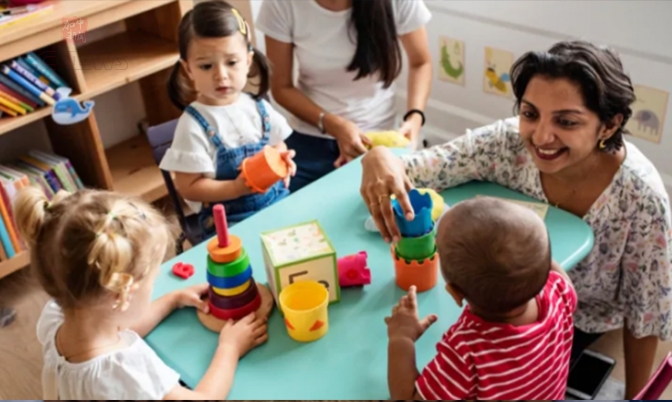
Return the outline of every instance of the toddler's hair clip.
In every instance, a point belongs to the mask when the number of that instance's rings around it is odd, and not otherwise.
[[[232,12],[235,16],[238,22],[239,27],[239,31],[245,36],[247,37],[247,25],[245,21],[237,9],[233,8],[232,7]]]

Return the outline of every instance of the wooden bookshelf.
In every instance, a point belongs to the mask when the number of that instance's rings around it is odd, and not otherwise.
[[[177,27],[181,18],[193,5],[193,0],[52,0],[52,10],[34,18],[0,29],[0,63],[32,51],[38,54],[50,54],[49,65],[66,80],[73,90],[72,96],[80,101],[88,100],[132,82],[139,82],[148,122],[152,125],[176,118],[181,114],[167,99],[166,80],[173,66],[178,59]],[[51,118],[51,107],[44,107],[24,116],[0,118],[0,147],[2,147],[3,135],[31,123],[42,120],[46,126],[54,152],[68,158],[87,187],[108,189],[138,196],[150,202],[164,197],[167,193],[163,180],[154,160],[147,140],[141,135],[104,150],[94,108],[88,119],[75,125],[63,126],[55,124]],[[85,19],[87,33],[114,24],[123,24],[124,30],[111,36],[77,46],[62,34],[63,21],[75,17]],[[9,260],[0,262],[0,278],[29,264],[28,252],[23,252]]]

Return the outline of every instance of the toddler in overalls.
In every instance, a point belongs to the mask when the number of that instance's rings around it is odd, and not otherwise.
[[[290,177],[295,174],[296,167],[293,161],[294,152],[287,149],[284,140],[293,132],[288,123],[263,97],[269,90],[269,69],[265,56],[251,46],[249,28],[236,9],[224,2],[217,1],[222,11],[201,20],[191,17],[180,26],[179,39],[180,60],[176,64],[170,79],[168,90],[172,102],[184,111],[177,124],[174,140],[160,164],[160,168],[174,173],[177,190],[192,210],[197,212],[206,237],[215,233],[211,208],[218,203],[224,204],[229,223],[239,222],[287,196]],[[254,193],[247,187],[239,169],[244,159],[257,154],[266,145],[277,148],[289,166],[289,174],[285,179],[276,183],[264,193]],[[243,91],[253,63],[259,78],[259,88],[257,96]],[[195,100],[186,106],[188,87],[195,88]]]

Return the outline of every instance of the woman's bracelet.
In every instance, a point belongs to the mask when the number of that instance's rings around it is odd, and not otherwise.
[[[422,120],[421,126],[424,126],[425,124],[426,119],[424,114],[423,111],[422,111],[418,109],[410,109],[403,117],[403,121],[406,121],[410,115],[414,114],[415,113],[419,114],[421,116]]]

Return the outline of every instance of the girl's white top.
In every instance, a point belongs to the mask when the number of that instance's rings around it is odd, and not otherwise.
[[[199,122],[189,114],[184,112],[178,121],[173,142],[160,163],[160,168],[167,171],[187,173],[200,173],[209,178],[215,178],[217,163],[216,159],[217,149],[211,140],[207,136]],[[246,144],[257,143],[263,138],[263,126],[256,102],[248,93],[241,93],[237,101],[229,105],[221,106],[210,106],[196,101],[191,104],[217,132],[225,148],[236,148]],[[264,100],[264,104],[269,117],[271,127],[268,145],[274,146],[284,141],[292,133],[292,129],[285,118],[272,107],[270,103]],[[184,200],[193,212],[199,212],[203,203],[188,200]]]
[[[45,305],[37,324],[37,338],[43,346],[44,361],[42,374],[43,396],[44,400],[132,400],[136,399],[149,400],[160,400],[179,383],[179,374],[165,364],[137,333],[129,330],[121,331],[119,334],[128,346],[123,349],[110,352],[83,363],[69,363],[58,352],[55,343],[55,334],[64,321],[63,312],[56,302],[52,300]]]
[[[364,132],[376,130],[391,130],[395,128],[395,85],[385,89],[377,74],[354,81],[357,71],[345,71],[355,55],[357,34],[350,25],[351,9],[336,12],[325,9],[312,0],[263,1],[255,26],[266,35],[278,41],[293,44],[294,53],[298,63],[298,89],[324,110],[352,121]],[[403,36],[425,26],[431,20],[431,14],[423,0],[392,0],[395,21],[398,36]],[[313,125],[292,116],[290,122],[295,131],[323,138],[334,138],[323,134]]]

